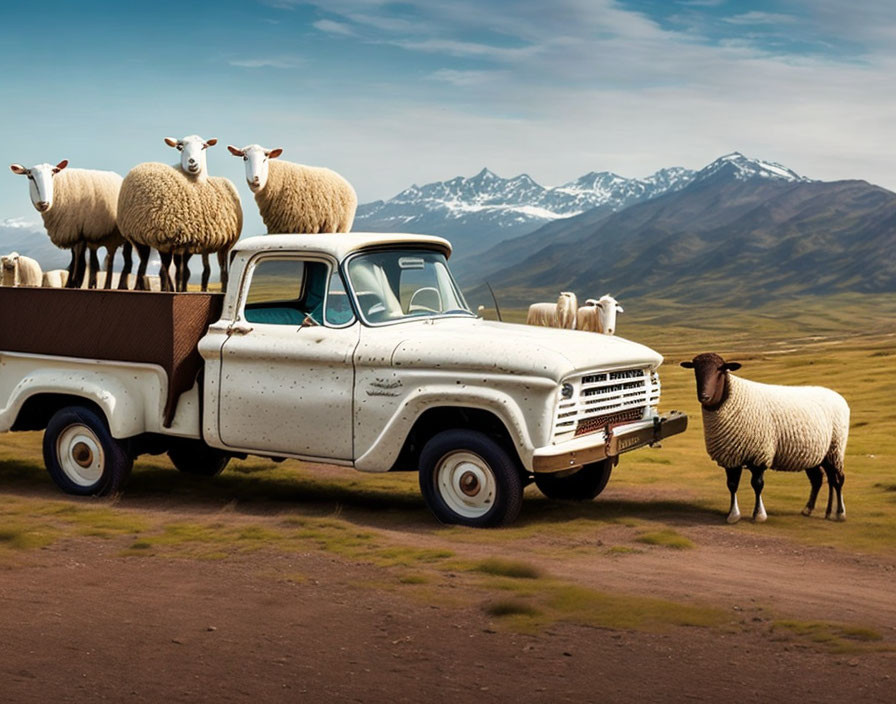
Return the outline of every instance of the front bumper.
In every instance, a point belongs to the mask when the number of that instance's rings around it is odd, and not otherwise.
[[[607,428],[604,433],[594,433],[556,445],[539,448],[533,454],[533,472],[549,473],[572,469],[611,457],[648,445],[654,444],[666,437],[684,432],[687,427],[687,415],[677,411],[670,411],[651,420],[635,422]]]

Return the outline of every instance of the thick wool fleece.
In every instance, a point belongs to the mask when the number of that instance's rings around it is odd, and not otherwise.
[[[115,172],[67,168],[53,176],[53,204],[49,210],[41,214],[50,239],[58,247],[68,249],[82,240],[93,246],[115,246],[123,244],[116,222],[117,205],[122,178]]]
[[[255,199],[269,234],[350,232],[357,207],[357,196],[352,186],[341,175],[327,168],[306,166],[286,161],[270,160],[269,173],[265,187],[255,194]]]
[[[702,409],[707,452],[719,465],[726,468],[750,465],[784,471],[799,471],[818,466],[826,458],[839,470],[843,470],[845,450],[848,436],[850,410],[844,398],[832,390],[821,387],[768,385],[740,378],[728,373],[728,397],[717,410]]]
[[[163,252],[209,253],[230,249],[239,237],[242,227],[242,211],[238,194],[233,184],[226,178],[210,178],[201,181],[193,179],[184,174],[180,168],[161,163],[147,162],[136,166],[127,174],[122,184],[118,205],[118,223],[123,235],[135,244],[146,245]]]

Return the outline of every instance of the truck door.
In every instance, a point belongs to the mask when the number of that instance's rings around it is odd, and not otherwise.
[[[360,327],[349,304],[336,263],[297,255],[262,255],[249,264],[234,325],[222,348],[219,391],[219,432],[222,442],[231,448],[350,461],[353,457],[352,426],[354,370],[352,358],[359,339]]]

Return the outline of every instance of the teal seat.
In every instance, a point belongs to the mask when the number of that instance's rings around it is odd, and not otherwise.
[[[246,308],[244,314],[246,321],[251,323],[285,325],[291,325],[298,326],[302,324],[305,316],[297,309],[290,307],[283,306],[281,307],[270,307],[250,309]]]

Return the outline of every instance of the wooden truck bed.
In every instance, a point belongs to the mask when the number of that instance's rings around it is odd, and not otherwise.
[[[163,417],[164,426],[169,427],[174,416],[178,398],[193,386],[203,365],[196,346],[209,326],[220,318],[223,302],[223,294],[90,290],[24,287],[0,287],[0,351],[5,351],[80,358],[155,364],[165,369],[169,382]]]

